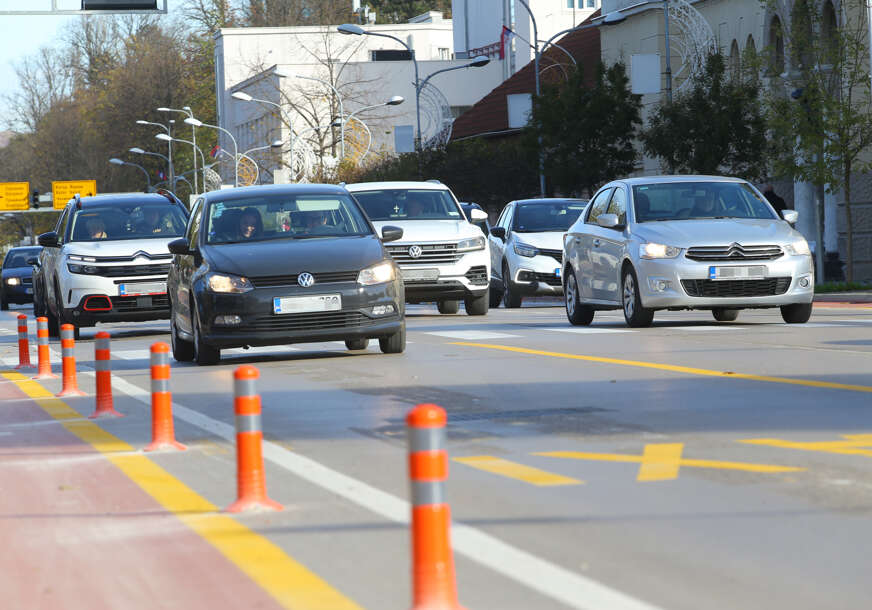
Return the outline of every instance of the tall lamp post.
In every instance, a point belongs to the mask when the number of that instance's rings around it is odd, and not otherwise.
[[[286,117],[290,130],[290,136],[289,141],[290,147],[291,169],[293,173],[293,168],[294,148],[295,144],[293,120],[290,114],[285,114],[281,105],[278,103],[267,100],[255,98],[244,92],[238,91],[231,94],[231,97],[237,100],[245,102],[251,102],[265,104],[275,106],[278,110],[281,116]],[[285,74],[273,72],[280,77],[285,77]]]
[[[110,158],[109,161],[110,164],[121,166],[132,166],[137,168],[141,170],[145,175],[147,183],[147,187],[146,192],[151,192],[151,187],[150,178],[147,171],[145,168],[137,164],[124,161],[118,158]]]
[[[174,184],[174,170],[172,160],[166,156],[159,153],[150,152],[138,147],[133,147],[128,150],[129,153],[160,157],[168,163],[169,181],[170,184]],[[171,147],[172,141],[168,142]]]
[[[204,154],[200,148],[195,144],[192,141],[178,138],[174,138],[165,134],[156,134],[155,138],[162,141],[172,141],[192,145],[194,150],[195,169],[193,173],[195,178],[195,186],[196,184],[196,177],[197,173],[196,162],[196,155],[199,153],[202,164],[203,171],[205,172],[206,167]],[[205,192],[205,181],[203,184]]]
[[[349,114],[345,121],[349,123],[352,119],[356,119],[355,115],[375,108],[400,105],[406,100],[401,96],[393,96],[388,100],[380,104],[371,105],[363,107]],[[362,162],[369,152],[372,142],[372,133],[363,121],[357,119],[367,130],[369,137],[369,141],[366,150],[359,160]]]
[[[165,131],[167,135],[172,136],[172,132],[171,127],[174,121],[170,120],[170,125],[165,125],[161,123],[153,122],[142,120],[137,120],[136,123],[140,125],[147,125],[160,127]],[[168,170],[170,174],[170,178],[171,184],[174,177],[174,170],[172,158],[172,141],[168,141],[168,157],[163,157],[168,160]]]
[[[185,106],[181,109],[178,109],[166,107],[161,107],[157,108],[157,111],[162,112],[174,112],[184,114],[189,118],[193,118],[193,112],[189,106]],[[198,194],[197,175],[197,155],[195,150],[193,155],[194,159],[194,188],[195,194]],[[197,150],[196,139],[196,128],[192,126],[192,147]]]
[[[234,186],[238,188],[238,164],[239,160],[237,143],[235,138],[231,132],[219,126],[207,124],[199,120],[192,117],[184,119],[185,123],[195,127],[206,127],[220,131],[226,134],[232,141],[234,148],[234,173],[235,175]]]

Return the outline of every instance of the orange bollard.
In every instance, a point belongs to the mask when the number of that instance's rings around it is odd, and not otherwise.
[[[238,499],[227,508],[227,512],[239,512],[250,509],[258,508],[282,510],[283,506],[267,497],[266,493],[264,464],[262,454],[261,400],[255,389],[255,382],[259,377],[258,369],[249,365],[244,365],[237,368],[234,373],[234,405],[236,425],[237,453],[237,475]]]
[[[458,601],[453,554],[450,541],[450,508],[445,498],[444,485],[448,471],[448,459],[445,447],[445,435],[446,415],[443,408],[430,404],[419,404],[406,416],[407,423],[412,504],[412,544],[413,610],[464,610]]]
[[[61,326],[60,332],[62,352],[62,374],[63,386],[61,392],[55,395],[59,397],[68,396],[85,396],[86,394],[77,387],[76,366],[74,354],[74,344],[75,327],[70,324],[65,324]]]
[[[150,347],[151,357],[151,395],[152,417],[152,442],[146,447],[144,451],[152,451],[160,449],[168,449],[187,450],[186,446],[175,440],[171,393],[169,389],[170,370],[169,357],[169,346],[163,342],[156,342]]]
[[[58,378],[52,373],[51,368],[49,346],[48,319],[45,317],[38,317],[37,322],[38,356],[38,374],[32,379],[43,379]]]
[[[110,336],[108,332],[103,331],[96,334],[95,351],[96,386],[96,410],[89,418],[95,418],[105,416],[113,416],[120,417],[124,415],[114,410],[111,382],[110,357]]]
[[[19,314],[17,317],[18,321],[18,336],[19,358],[19,365],[15,367],[16,370],[26,368],[34,368],[30,360],[28,334],[27,316],[23,314]]]

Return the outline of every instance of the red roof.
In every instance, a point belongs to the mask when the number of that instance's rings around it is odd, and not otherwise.
[[[517,131],[508,127],[508,113],[507,96],[511,94],[535,93],[534,61],[532,61],[480,100],[471,108],[454,121],[451,139],[455,140],[482,135],[497,135],[503,132],[512,133]],[[586,81],[592,82],[601,56],[600,35],[597,26],[568,33],[556,42],[573,56],[584,73]],[[555,81],[564,77],[560,64],[566,65],[570,61],[563,51],[555,47],[549,47],[540,58],[540,79],[542,83]],[[600,16],[600,11],[596,10],[584,23]]]

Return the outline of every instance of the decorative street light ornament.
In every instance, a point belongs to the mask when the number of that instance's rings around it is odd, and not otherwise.
[[[422,134],[421,141],[423,148],[439,148],[445,146],[450,139],[454,120],[451,114],[450,105],[445,95],[430,81],[421,89],[420,102],[422,119],[421,130]]]
[[[676,84],[675,89],[680,92],[691,86],[692,80],[704,73],[706,59],[709,53],[716,51],[716,40],[711,26],[702,14],[698,11],[686,0],[668,0],[670,26],[675,28],[670,41],[671,51],[681,57],[680,66],[673,73],[673,80]]]

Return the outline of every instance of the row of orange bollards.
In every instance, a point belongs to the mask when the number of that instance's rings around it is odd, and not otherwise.
[[[412,610],[464,610],[458,601],[453,554],[450,541],[451,515],[444,488],[448,473],[448,460],[445,435],[446,413],[440,406],[420,403],[407,415],[408,462],[411,490],[411,540],[413,593]],[[262,446],[261,399],[255,388],[259,370],[246,364],[234,371],[234,407],[236,426],[237,464],[237,500],[227,508],[228,513],[255,509],[282,510],[282,505],[267,496]],[[169,345],[159,341],[150,347],[151,381],[152,441],[144,451],[164,449],[186,450],[186,446],[175,440],[170,388]],[[90,418],[123,415],[114,409],[111,382],[110,333],[98,332],[95,341],[96,409]],[[63,389],[56,396],[85,396],[77,385],[74,352],[74,326],[66,324],[61,327]],[[33,379],[57,378],[50,370],[47,318],[41,317],[37,319],[38,355],[38,373]],[[27,315],[18,315],[19,369],[31,368],[27,330]]]

